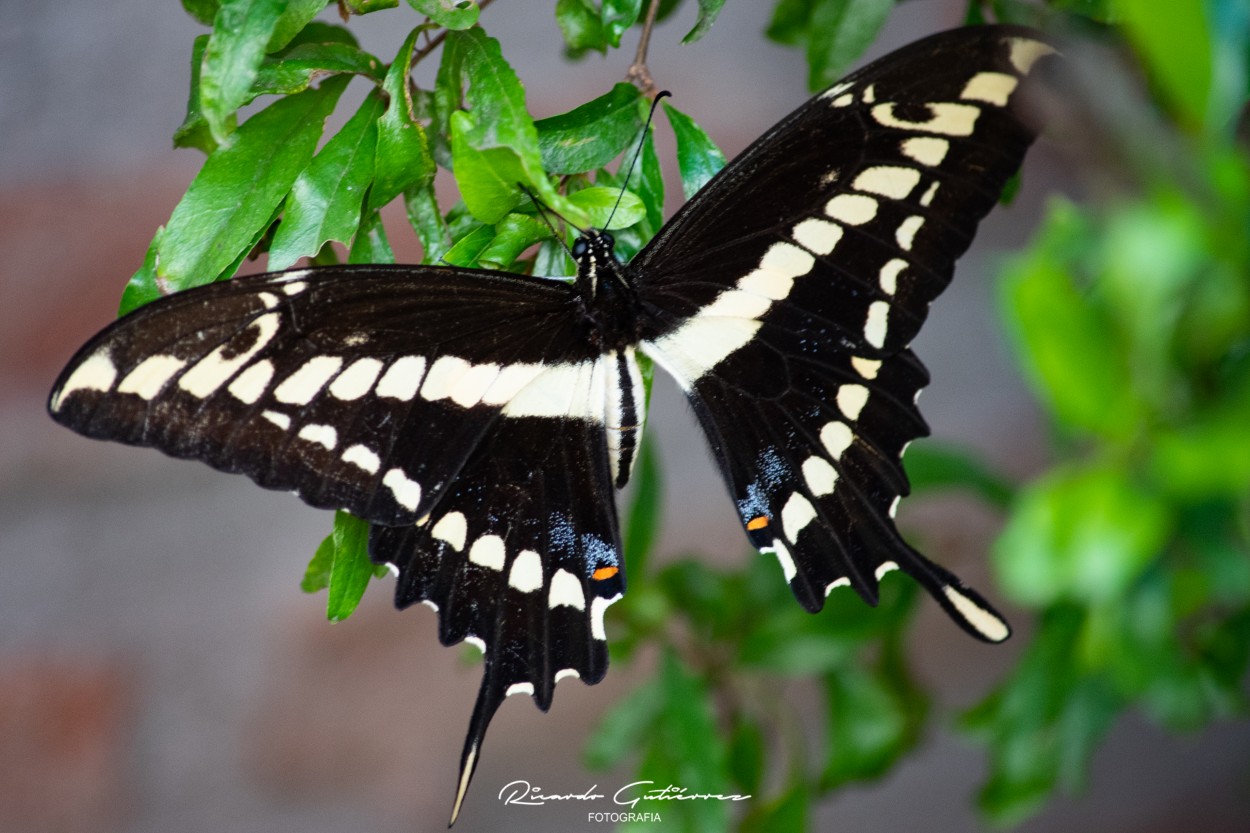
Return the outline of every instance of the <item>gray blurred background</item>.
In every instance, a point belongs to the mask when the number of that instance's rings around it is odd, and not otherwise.
[[[42,410],[51,379],[79,344],[113,317],[122,287],[198,167],[200,154],[169,147],[185,103],[191,38],[203,31],[175,2],[65,0],[0,6],[0,535],[0,831],[403,831],[444,829],[460,747],[481,671],[436,641],[434,615],[423,607],[398,615],[390,608],[388,579],[371,589],[356,617],[331,627],[324,619],[324,596],[303,596],[297,586],[308,557],[330,527],[330,515],[200,466],[82,439],[52,425]],[[916,346],[935,380],[922,401],[935,437],[977,449],[1011,477],[1025,478],[1046,459],[1045,430],[1008,357],[993,309],[995,263],[1030,236],[1064,167],[1060,153],[1043,143],[1031,156],[1021,197],[989,219]],[[1088,793],[1053,804],[1024,831],[1229,831],[1250,829],[1250,726],[1226,724],[1178,738],[1131,717],[1117,725],[1095,759]],[[695,19],[692,7],[656,31],[651,48],[652,74],[731,156],[805,98],[803,56],[762,39],[772,2],[733,1],[706,38],[691,47],[678,44]],[[458,830],[590,830],[584,807],[504,808],[495,796],[517,777],[558,793],[624,784],[628,773],[587,773],[579,751],[599,715],[643,679],[647,658],[633,668],[619,666],[595,689],[566,682],[547,716],[517,698],[499,711]],[[980,829],[970,800],[985,771],[982,751],[943,729],[882,782],[842,790],[817,810],[819,830],[879,831]],[[726,565],[752,558],[686,407],[668,381],[658,382],[651,424],[668,474],[663,554],[700,551]],[[549,116],[602,93],[623,76],[638,34],[621,54],[567,64],[549,2],[497,1],[482,17],[527,87],[531,112]],[[978,701],[1010,665],[1025,639],[995,649],[970,641],[925,603],[912,643],[917,668],[948,712]],[[970,501],[944,496],[906,501],[900,519],[942,561],[993,597],[985,555],[1000,519]],[[962,3],[903,3],[870,57],[961,21]],[[406,33],[399,9],[351,22],[364,46],[389,61]],[[419,257],[400,215],[391,215],[391,236],[401,260]],[[811,692],[795,685],[794,703],[813,705]],[[417,72],[418,81],[433,78],[434,61]],[[1027,639],[1028,624],[1017,611],[1018,632]]]

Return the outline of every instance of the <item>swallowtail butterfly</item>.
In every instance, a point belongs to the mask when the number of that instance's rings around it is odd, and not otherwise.
[[[425,602],[438,612],[441,642],[471,641],[484,651],[484,674],[461,759],[453,822],[473,773],[488,724],[504,697],[526,693],[545,711],[561,679],[598,683],[607,671],[604,611],[626,591],[614,490],[627,482],[640,440],[644,391],[636,354],[644,353],[676,380],[693,405],[752,546],[775,557],[798,602],[815,613],[833,588],[846,584],[873,605],[882,573],[897,567],[917,580],[965,631],[993,643],[1008,638],[1008,625],[981,596],[907,545],[892,523],[897,502],[909,489],[900,458],[909,441],[928,432],[914,401],[929,377],[908,346],[1034,136],[1009,105],[1034,63],[1054,50],[1028,29],[988,25],[938,34],[886,56],[815,97],[755,142],[690,200],[628,265],[617,261],[607,232],[586,232],[572,248],[579,270],[573,282],[453,267],[356,265],[302,269],[240,278],[171,295],[119,319],[82,347],[56,382],[48,406],[53,419],[86,436],[146,446],[247,476],[266,488],[291,490],[314,507],[343,509],[371,523],[369,554],[397,571],[396,606]]]

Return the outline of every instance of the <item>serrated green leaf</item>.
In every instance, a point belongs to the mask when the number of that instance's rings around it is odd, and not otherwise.
[[[696,25],[682,38],[682,43],[692,43],[700,39],[712,27],[724,4],[725,0],[698,0],[699,13]]]
[[[293,265],[299,258],[316,254],[327,241],[335,241],[345,244],[350,242],[360,226],[363,200],[374,173],[374,155],[377,143],[377,120],[386,108],[384,97],[374,89],[338,134],[331,138],[296,180],[286,200],[284,216],[270,247],[269,266],[271,270],[281,270]]]
[[[422,29],[417,28],[408,36],[387,73],[383,88],[388,97],[388,107],[378,122],[375,180],[369,195],[369,208],[374,211],[389,202],[406,189],[420,184],[433,177],[435,168],[424,129],[416,120],[413,111],[409,70],[416,39]]]
[[[377,211],[366,213],[353,240],[348,255],[348,264],[389,264],[395,262],[395,257],[386,235],[385,228]]]
[[[357,606],[374,573],[375,567],[369,558],[367,546],[370,524],[345,512],[335,512],[333,534],[334,555],[328,583],[327,618],[332,622],[342,621],[350,616]]]
[[[223,0],[213,22],[213,31],[205,48],[200,83],[200,107],[214,140],[219,143],[225,142],[231,132],[231,116],[247,99],[257,72],[284,8],[284,0]]]
[[[703,187],[726,164],[725,156],[701,128],[688,116],[666,102],[662,105],[676,136],[678,164],[685,196],[688,200]]]
[[[640,198],[634,193],[613,188],[592,186],[569,194],[568,200],[583,211],[592,227],[602,229],[621,229],[634,225],[646,215],[646,210]]]
[[[482,222],[495,223],[525,198],[516,183],[523,183],[547,205],[578,224],[586,224],[579,210],[555,190],[544,171],[534,123],[526,109],[524,91],[514,71],[503,58],[498,43],[477,28],[462,32],[451,32],[445,41],[442,67],[436,89],[437,110],[458,106],[461,95],[468,110],[451,112],[448,118],[452,141],[453,171],[466,206]]]
[[[642,123],[638,113],[639,90],[631,84],[618,83],[610,92],[576,108],[572,111],[535,122],[543,165],[548,172],[560,174],[580,173],[601,167],[618,156],[637,139]]]
[[[461,30],[470,28],[477,22],[480,12],[479,6],[470,0],[408,0],[409,5],[442,27],[453,30]]]
[[[158,275],[172,291],[209,283],[229,274],[227,268],[240,262],[263,233],[300,172],[308,166],[328,116],[348,80],[341,77],[328,80],[318,88],[276,101],[240,126],[229,146],[221,146],[209,157],[171,216],[159,250]]]

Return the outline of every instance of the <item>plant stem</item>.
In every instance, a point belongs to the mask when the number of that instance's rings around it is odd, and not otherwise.
[[[626,75],[626,80],[638,86],[648,97],[653,96],[656,91],[656,86],[647,66],[646,61],[650,38],[658,10],[659,0],[650,0],[647,11],[640,40],[633,64],[629,68]]]

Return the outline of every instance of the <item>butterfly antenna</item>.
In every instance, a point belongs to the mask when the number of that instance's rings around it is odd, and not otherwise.
[[[548,216],[548,212],[552,213],[564,223],[577,229],[579,234],[584,233],[578,226],[570,221],[553,208],[544,205],[537,197],[525,184],[518,182],[517,186],[528,196],[534,205],[538,214],[553,233],[553,237],[564,249],[569,256],[575,260],[571,250],[565,242],[563,234],[557,229]]]
[[[636,166],[660,101],[664,98],[672,95],[668,90],[662,90],[655,95],[645,125],[631,161],[627,169],[625,180],[622,184],[618,197],[608,218],[604,225],[605,229],[609,227],[612,219],[617,210],[627,188],[630,179]]]

